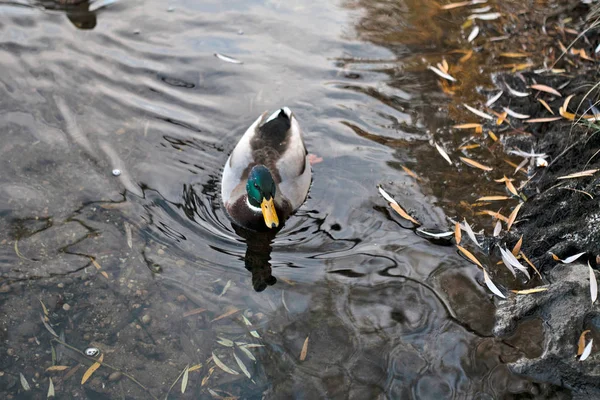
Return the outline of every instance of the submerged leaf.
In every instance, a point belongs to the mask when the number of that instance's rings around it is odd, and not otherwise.
[[[217,366],[218,367],[225,372],[234,375],[239,375],[239,373],[225,365],[213,352],[212,355],[213,360]]]
[[[82,378],[81,383],[83,385],[99,367],[100,367],[104,357],[104,354],[101,354],[97,361],[91,365],[88,369],[84,374]]]
[[[233,355],[238,365],[243,373],[250,379],[251,379],[251,375],[250,373],[243,362],[242,361],[234,352]]]
[[[488,274],[485,270],[483,270],[484,276],[484,280],[488,288],[496,295],[504,299],[506,298],[493,282],[491,280]]]
[[[493,168],[479,163],[471,159],[464,157],[459,157],[463,162],[473,167],[484,170],[485,171],[489,171],[493,170]]]
[[[55,397],[55,390],[53,382],[51,378],[49,378],[49,386],[47,394],[47,398]]]
[[[466,108],[470,111],[476,115],[481,117],[485,119],[491,120],[495,119],[492,116],[476,109],[466,104],[463,104],[465,108]]]
[[[546,85],[540,84],[533,84],[535,85],[531,85],[530,88],[540,91],[548,93],[555,95],[559,97],[562,97],[562,95],[556,90]]]
[[[215,56],[219,59],[226,62],[236,64],[243,64],[243,62],[232,57],[228,56],[218,53],[214,53]]]
[[[232,309],[210,321],[213,322],[214,322],[232,315],[240,311],[240,309],[236,308],[232,308]]]
[[[182,394],[185,393],[187,387],[189,376],[189,364],[185,369],[183,375],[181,385],[181,392]]]
[[[462,253],[471,261],[483,269],[483,267],[481,263],[479,261],[473,254],[461,246],[459,245],[457,245],[458,250]]]
[[[31,389],[31,388],[27,380],[23,374],[21,373],[19,373],[20,378],[20,382],[22,387],[25,391],[30,391]]]
[[[463,222],[463,227],[470,239],[479,247],[481,247],[481,246],[477,240],[475,235],[471,227],[465,219]]]

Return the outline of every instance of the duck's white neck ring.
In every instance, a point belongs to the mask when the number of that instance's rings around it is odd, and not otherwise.
[[[262,209],[260,207],[256,207],[252,205],[249,201],[248,197],[246,197],[246,202],[248,206],[252,211],[256,213],[261,213],[262,215]]]

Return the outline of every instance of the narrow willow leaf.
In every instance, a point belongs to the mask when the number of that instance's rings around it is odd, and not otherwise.
[[[481,246],[477,240],[475,235],[471,227],[465,219],[463,222],[463,227],[465,231],[466,231],[469,238],[479,247],[481,247]]]
[[[567,264],[571,263],[580,258],[581,256],[586,254],[586,252],[582,252],[572,256],[565,258],[567,259],[561,260],[560,260],[562,263]]]
[[[537,288],[528,289],[522,290],[512,290],[513,293],[521,295],[525,295],[537,293],[546,291],[549,289],[546,287],[539,287]]]
[[[527,119],[531,117],[530,115],[522,114],[516,112],[506,107],[503,107],[504,111],[510,116],[514,118],[521,119]]]
[[[488,215],[496,219],[498,219],[505,222],[508,222],[508,218],[504,216],[498,212],[490,210],[483,210],[479,212],[478,211],[477,215]]]
[[[125,222],[124,225],[126,233],[126,238],[129,248],[132,248],[133,246],[133,242],[131,225],[129,223]]]
[[[476,201],[499,201],[511,199],[507,196],[502,196],[498,195],[500,196],[484,196],[477,199]]]
[[[234,375],[239,375],[239,373],[225,365],[213,352],[212,354],[213,360],[217,366],[218,367],[225,372]]]
[[[483,270],[484,274],[484,280],[487,286],[490,290],[493,293],[499,297],[505,299],[505,297],[502,293],[497,287],[491,280],[488,274],[485,270]]]
[[[181,392],[182,394],[185,393],[188,384],[189,374],[189,364],[185,369],[183,375],[181,385]]]
[[[260,336],[256,330],[251,330],[250,333],[253,337],[258,338],[260,338]]]
[[[518,196],[518,193],[516,189],[510,180],[507,179],[505,182],[505,184],[510,193],[511,193],[516,196]]]
[[[84,374],[82,378],[81,383],[83,385],[99,367],[100,367],[104,357],[104,353],[103,355],[102,353],[98,359],[98,361],[91,365],[88,369]]]
[[[553,115],[554,115],[554,113],[553,111],[547,103],[542,99],[538,99],[538,100],[544,107],[547,110]]]
[[[421,224],[411,216],[388,194],[382,189],[384,188],[379,187],[380,194],[388,201],[390,206],[403,218],[417,225]]]
[[[592,304],[596,301],[597,297],[598,291],[597,283],[594,271],[590,265],[589,260],[588,262],[589,271],[590,277],[590,291]]]
[[[551,122],[556,121],[561,119],[561,117],[547,117],[543,118],[540,118],[528,119],[523,122],[527,123],[538,123]]]
[[[477,14],[473,14],[468,17],[469,20],[473,20],[477,19],[489,21],[489,20],[493,20],[497,19],[501,17],[501,14],[497,12],[493,12],[495,13]]]
[[[191,367],[189,367],[188,372],[192,372],[200,369],[201,367],[202,369],[202,364],[197,364]]]
[[[415,179],[420,180],[420,179],[416,173],[415,173],[411,170],[403,165],[400,165],[407,174]]]
[[[51,378],[49,378],[49,386],[47,394],[47,398],[50,398],[55,397],[55,390],[53,382]]]
[[[502,230],[502,225],[500,221],[501,220],[497,220],[495,225],[493,233],[493,237],[498,237]]]
[[[561,93],[554,89],[548,86],[541,84],[533,84],[535,85],[531,85],[530,88],[540,91],[548,93],[555,95],[559,97],[562,97]]]
[[[468,40],[469,43],[473,41],[478,35],[480,30],[478,26],[475,26],[469,35],[467,40]]]
[[[247,347],[243,346],[241,346],[237,347],[249,357],[252,361],[256,361],[256,359],[254,356]]]
[[[456,221],[454,230],[455,240],[456,244],[459,245],[461,241],[462,236],[461,231],[460,224],[457,222]]]
[[[307,355],[308,347],[309,336],[307,336],[303,344],[303,346],[300,355],[300,361],[304,361],[305,360]]]
[[[464,107],[476,115],[481,117],[482,118],[490,120],[492,120],[495,118],[490,115],[476,109],[468,105],[463,103]]]
[[[453,128],[458,129],[475,129],[477,130],[482,129],[482,125],[478,123],[466,123],[464,124],[454,125]]]
[[[485,105],[488,107],[490,107],[502,96],[503,92],[504,91],[501,91],[495,95],[487,101]]]
[[[230,316],[240,311],[241,310],[237,308],[233,308],[225,313],[211,320],[211,322],[214,322]]]
[[[184,313],[183,316],[184,318],[187,317],[201,313],[207,310],[204,308],[197,308],[192,310],[191,310]]]
[[[511,231],[510,230],[512,226],[515,221],[519,211],[523,204],[524,203],[519,203],[511,213],[508,219],[507,226],[507,231]]]
[[[45,305],[41,299],[39,299],[40,302],[45,316],[47,317],[49,314],[47,309]]]
[[[458,245],[457,246],[458,250],[462,253],[471,261],[483,269],[483,267],[482,265],[473,254],[464,248]]]
[[[597,169],[591,169],[593,170],[589,170],[583,171],[568,175],[559,177],[556,179],[567,179],[584,177],[588,177],[593,175],[599,170]]]
[[[585,361],[589,356],[591,354],[593,342],[593,339],[590,339],[590,342],[585,346],[584,351],[583,351],[579,360],[581,361]]]
[[[20,382],[22,387],[25,391],[30,391],[31,389],[31,388],[27,380],[23,374],[21,373],[19,373],[20,378]]]
[[[529,57],[529,55],[524,53],[512,52],[506,52],[498,54],[502,57],[511,58],[524,58]]]
[[[224,338],[218,337],[217,343],[218,343],[224,346],[229,347],[233,347],[234,343],[234,342],[228,339]]]
[[[428,66],[427,68],[435,73],[439,76],[450,81],[456,81],[456,79],[450,75],[444,72],[437,68],[432,66]]]
[[[231,286],[232,285],[232,281],[230,280],[228,280],[220,295],[217,297],[220,297],[224,295]]]
[[[455,233],[451,231],[443,232],[431,232],[427,230],[422,228],[418,228],[417,231],[418,232],[425,236],[426,236],[437,239],[442,238],[446,238],[450,237]]]
[[[512,251],[512,254],[516,257],[519,255],[523,240],[523,236],[522,234],[520,238],[514,247]]]
[[[233,355],[237,363],[241,370],[248,378],[249,379],[251,379],[251,375],[247,368],[240,358],[234,352]]]
[[[380,186],[379,185],[378,189],[383,198],[390,203],[396,203],[396,201]]]
[[[434,143],[436,148],[438,151],[447,162],[451,165],[452,165],[452,162],[449,156],[443,148],[436,143]]]
[[[40,314],[40,317],[42,322],[44,326],[51,334],[57,338],[59,337],[59,336],[49,324],[45,321],[44,317]]]
[[[501,257],[504,264],[509,270],[512,274],[514,276],[516,276],[516,273],[512,264],[508,258],[506,256],[503,249],[500,246],[499,248],[501,253]]]
[[[236,64],[243,64],[243,62],[232,57],[228,56],[218,53],[214,53],[215,56],[219,59],[226,62]]]
[[[464,157],[459,157],[463,162],[471,166],[485,171],[489,171],[493,170],[493,168],[488,166],[486,166],[471,159]]]
[[[506,249],[501,248],[503,247],[498,246],[501,252],[507,259],[510,264],[522,272],[526,275],[528,279],[530,279],[530,275],[526,267],[522,265],[512,253]]]
[[[509,86],[507,84],[506,86],[507,88],[512,95],[518,97],[526,97],[530,95],[530,93],[521,92],[517,91]]]
[[[69,368],[69,366],[62,366],[56,365],[54,366],[49,367],[45,370],[48,372],[53,371],[63,371]]]
[[[542,278],[542,277],[540,273],[533,263],[527,258],[525,254],[521,251],[520,254],[522,258],[526,261],[528,265],[532,267],[532,268],[537,274],[540,278],[541,280]]]
[[[578,347],[577,356],[579,356],[583,353],[585,346],[585,340],[586,334],[590,332],[590,330],[584,330],[580,336],[578,343]]]
[[[454,3],[450,3],[439,7],[443,10],[448,10],[471,5],[480,4],[487,2],[487,0],[471,0],[469,1],[463,1]]]

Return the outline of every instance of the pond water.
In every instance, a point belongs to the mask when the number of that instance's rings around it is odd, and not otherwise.
[[[0,392],[3,398],[45,398],[51,378],[58,398],[163,398],[186,366],[203,365],[189,372],[184,394],[178,380],[167,398],[367,399],[526,398],[546,395],[555,389],[511,374],[505,363],[523,356],[539,354],[539,346],[528,341],[529,332],[504,341],[493,338],[494,300],[483,283],[481,271],[461,258],[452,247],[436,245],[414,234],[377,193],[379,183],[427,226],[447,229],[466,193],[473,193],[479,172],[451,170],[431,144],[432,134],[453,123],[448,116],[448,99],[425,66],[452,48],[451,39],[464,41],[459,24],[430,2],[369,0],[346,1],[136,0],[60,6],[54,3],[1,2],[0,33],[0,311]],[[242,133],[263,111],[290,106],[303,128],[308,151],[323,159],[313,167],[313,182],[308,200],[272,241],[237,236],[219,200],[221,168]],[[77,352],[96,346],[107,362],[82,386],[81,377],[92,362]],[[406,165],[422,177],[418,182],[401,168]],[[216,57],[215,52],[242,61],[239,65]],[[44,318],[60,339],[56,340],[39,318]],[[61,371],[46,371],[52,364],[69,367]],[[213,355],[236,374],[216,365]],[[26,392],[20,373],[31,387]],[[115,374],[112,366],[129,376]]]

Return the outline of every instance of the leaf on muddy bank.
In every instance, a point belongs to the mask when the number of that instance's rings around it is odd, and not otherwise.
[[[521,250],[520,255],[527,263],[537,274],[540,278],[541,280],[542,278],[542,277],[540,273],[533,263],[528,259],[522,251]]]
[[[474,26],[473,30],[472,30],[467,39],[467,40],[469,43],[473,41],[478,35],[480,30],[478,26]]]
[[[493,12],[495,13],[477,14],[473,14],[468,17],[469,20],[473,20],[478,19],[488,21],[497,19],[501,17],[501,14],[497,12]]]
[[[590,330],[586,330],[582,332],[579,338],[578,345],[577,356],[579,356],[583,353],[585,346],[585,340],[586,334],[590,332]]]
[[[303,344],[303,346],[299,357],[300,361],[304,361],[306,359],[308,347],[309,336],[307,336]]]
[[[491,131],[487,131],[488,135],[494,142],[498,141],[498,139],[496,135]]]
[[[590,341],[585,347],[583,351],[579,360],[580,361],[584,361],[588,358],[591,353],[593,344],[593,339],[590,339]]]
[[[506,86],[509,92],[510,93],[514,96],[519,97],[526,97],[530,95],[530,93],[522,92],[520,92],[514,89],[507,84],[506,85]]]
[[[553,115],[555,114],[548,104],[542,99],[538,99],[538,100],[546,109],[547,110]]]
[[[472,253],[461,246],[459,245],[457,245],[458,250],[464,255],[471,261],[478,266],[483,269],[483,267],[481,263],[479,261]]]
[[[189,364],[185,369],[183,375],[181,385],[181,393],[184,394],[186,390],[188,384],[189,374]]]
[[[524,53],[512,52],[506,52],[498,54],[502,57],[511,58],[524,58],[529,57],[529,55]]]
[[[491,167],[487,166],[468,158],[464,157],[459,157],[463,162],[470,166],[486,171],[491,171],[494,169]]]
[[[526,267],[522,265],[512,253],[506,249],[501,248],[503,247],[498,246],[502,255],[503,261],[506,263],[522,272],[526,275],[528,279],[530,279],[530,275]]]
[[[504,299],[506,298],[494,283],[493,283],[488,274],[485,270],[483,270],[484,276],[484,280],[488,288],[496,295]]]
[[[553,122],[562,119],[561,117],[545,117],[541,118],[536,118],[524,120],[525,123],[540,123]]]
[[[91,365],[88,369],[84,374],[81,381],[81,385],[83,385],[92,375],[96,370],[100,367],[104,357],[104,354],[101,354],[97,361]]]
[[[427,68],[435,73],[439,76],[450,81],[456,81],[456,79],[450,75],[437,68],[432,66],[428,66]]]
[[[554,89],[546,85],[540,84],[535,84],[530,86],[530,88],[540,91],[552,94],[559,97],[562,97],[561,93]]]
[[[587,170],[563,176],[556,178],[560,180],[563,179],[569,179],[576,178],[593,176],[598,170],[599,169],[590,169],[592,170]]]
[[[488,107],[490,107],[502,96],[503,92],[504,91],[501,91],[495,95],[487,101],[485,105]]]
[[[460,224],[457,222],[455,222],[455,226],[454,231],[455,241],[457,245],[459,245],[461,241],[462,236],[461,231]]]
[[[378,188],[380,193],[384,199],[388,201],[390,206],[403,218],[417,225],[422,225],[418,221],[408,214],[390,195],[380,186]]]
[[[597,281],[595,275],[595,273],[588,260],[589,273],[590,275],[590,291],[592,304],[596,301],[598,292]]]
[[[496,120],[496,124],[497,126],[502,125],[505,121],[508,115],[508,114],[506,111],[498,115],[498,119]]]
[[[482,125],[478,123],[464,123],[466,124],[462,124],[454,125],[453,128],[458,129],[475,129],[476,133],[482,133]]]
[[[507,231],[510,231],[511,228],[516,219],[518,213],[523,204],[524,203],[519,203],[514,209],[511,213],[508,219],[507,224]]]
[[[239,375],[239,373],[225,365],[213,352],[212,355],[213,360],[217,366],[218,367],[225,372],[234,375]]]
[[[510,116],[514,118],[521,119],[527,119],[531,117],[530,115],[522,114],[516,112],[506,107],[503,107],[504,111]]]
[[[500,220],[497,220],[495,225],[493,233],[493,237],[498,237],[501,232],[502,228],[502,224],[501,224]]]
[[[480,117],[488,120],[492,120],[495,118],[488,114],[487,114],[468,105],[463,103],[464,107],[471,112],[476,115]]]
[[[498,201],[507,200],[511,199],[511,197],[498,195],[499,196],[484,196],[477,199],[476,201]]]
[[[535,288],[522,290],[511,290],[513,293],[521,295],[526,295],[543,292],[548,290],[548,288],[546,287],[539,287]]]
[[[470,0],[468,1],[463,1],[454,3],[450,3],[439,7],[441,8],[439,9],[445,10],[449,10],[461,7],[485,3],[488,1],[486,0]]]
[[[567,258],[563,260],[559,258],[559,257],[552,253],[550,253],[555,261],[559,261],[564,264],[568,264],[573,262],[580,258],[581,256],[586,254],[586,252],[582,252],[577,254],[576,254]]]
[[[20,381],[22,388],[26,391],[30,391],[31,389],[31,388],[27,380],[23,374],[21,373],[19,373]]]
[[[470,144],[468,145],[464,145],[459,147],[458,149],[461,150],[469,150],[481,147],[481,145],[479,144]]]

